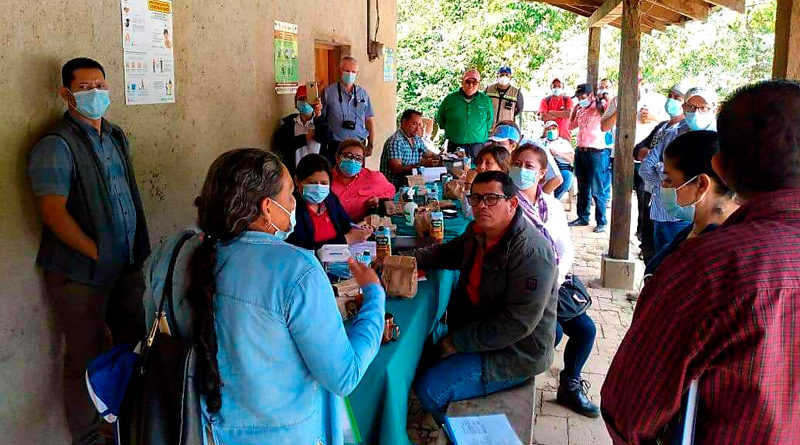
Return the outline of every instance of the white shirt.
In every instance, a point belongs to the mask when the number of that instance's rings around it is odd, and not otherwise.
[[[295,151],[295,167],[303,157],[309,154],[319,154],[320,152],[321,144],[315,140],[305,146],[300,148]],[[294,119],[295,124],[294,129],[294,136],[299,136],[308,134],[309,131],[314,130],[314,125],[313,118],[305,122],[303,122],[299,114]]]
[[[573,164],[569,160],[558,154],[559,153],[574,153],[574,149],[569,141],[560,137],[552,141],[551,141],[543,137],[540,141],[541,145],[548,148],[548,153],[557,161],[567,164]],[[549,157],[548,162],[549,164]]]
[[[561,203],[554,196],[544,193],[543,196],[548,209],[548,219],[545,223],[545,228],[548,232],[554,243],[559,255],[558,276],[558,282],[559,286],[565,281],[565,277],[571,270],[574,260],[574,249],[569,228],[566,214]]]
[[[635,144],[637,144],[646,138],[658,124],[659,122],[670,119],[664,108],[666,97],[653,93],[648,93],[637,103],[637,118],[635,134]],[[612,114],[617,111],[618,102],[615,96],[610,102],[603,116],[604,120]],[[647,108],[651,119],[656,119],[652,122],[646,123],[641,122],[641,108]]]

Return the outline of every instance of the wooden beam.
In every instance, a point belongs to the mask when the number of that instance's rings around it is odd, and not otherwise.
[[[661,31],[662,32],[666,32],[667,26],[666,24],[653,18],[643,14],[641,18],[642,24],[646,25],[655,30]]]
[[[800,0],[778,0],[776,15],[775,50],[773,62],[773,78],[783,78],[800,80]]]
[[[623,0],[623,13],[620,64],[620,79],[618,96],[618,113],[613,176],[613,191],[609,256],[614,259],[628,260],[630,252],[631,218],[631,209],[634,163],[631,155],[635,144],[636,119],[637,109],[639,59],[641,43],[641,0]]]
[[[709,5],[704,2],[680,0],[654,0],[647,3],[656,3],[666,8],[693,20],[698,20],[703,21],[707,19],[711,9]]]
[[[622,15],[623,0],[608,0],[600,6],[589,18],[587,25],[590,27],[600,27],[610,23],[615,19]]]
[[[667,25],[678,22],[683,19],[683,16],[656,3],[643,1],[641,12],[643,14]]]
[[[745,0],[704,0],[705,3],[728,8],[740,13],[745,13]]]
[[[589,27],[589,38],[587,62],[587,82],[596,89],[598,84],[600,55],[601,51],[601,36],[602,28],[598,27]]]

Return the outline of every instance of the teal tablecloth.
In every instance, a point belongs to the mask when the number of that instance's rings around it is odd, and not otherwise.
[[[451,293],[457,282],[458,271],[433,271],[428,273],[427,280],[419,283],[417,295],[411,299],[386,299],[386,311],[393,314],[396,323],[400,328],[400,335],[397,341],[382,345],[380,351],[356,389],[350,396],[350,400],[358,426],[361,432],[364,444],[403,445],[412,444],[406,432],[408,403],[408,397],[424,343],[434,325],[434,321],[440,319],[445,310]]]
[[[444,241],[447,242],[460,235],[464,232],[467,226],[472,220],[464,217],[461,207],[460,201],[454,200],[458,214],[454,219],[444,219]],[[414,227],[407,224],[406,223],[404,216],[393,216],[392,221],[397,227],[397,236],[413,236],[417,234]]]

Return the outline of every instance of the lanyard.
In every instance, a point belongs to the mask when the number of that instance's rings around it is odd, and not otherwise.
[[[342,104],[343,100],[341,88],[341,83],[337,81],[337,88],[340,107],[342,113],[342,117],[344,120],[344,108]],[[353,97],[355,101],[355,107],[357,111],[358,104],[357,89],[357,85],[353,84]]]

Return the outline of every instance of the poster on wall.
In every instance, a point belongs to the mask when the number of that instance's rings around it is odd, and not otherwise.
[[[290,23],[274,21],[274,64],[276,88],[276,94],[294,94],[298,86],[298,74],[299,70],[298,49],[298,26]]]
[[[384,59],[384,76],[384,81],[389,82],[395,81],[395,51],[393,48],[389,48],[385,47],[383,61]]]
[[[124,57],[125,89],[126,105],[136,105],[170,103],[175,103],[175,86],[173,44],[173,27],[172,0],[121,0],[122,34]]]

